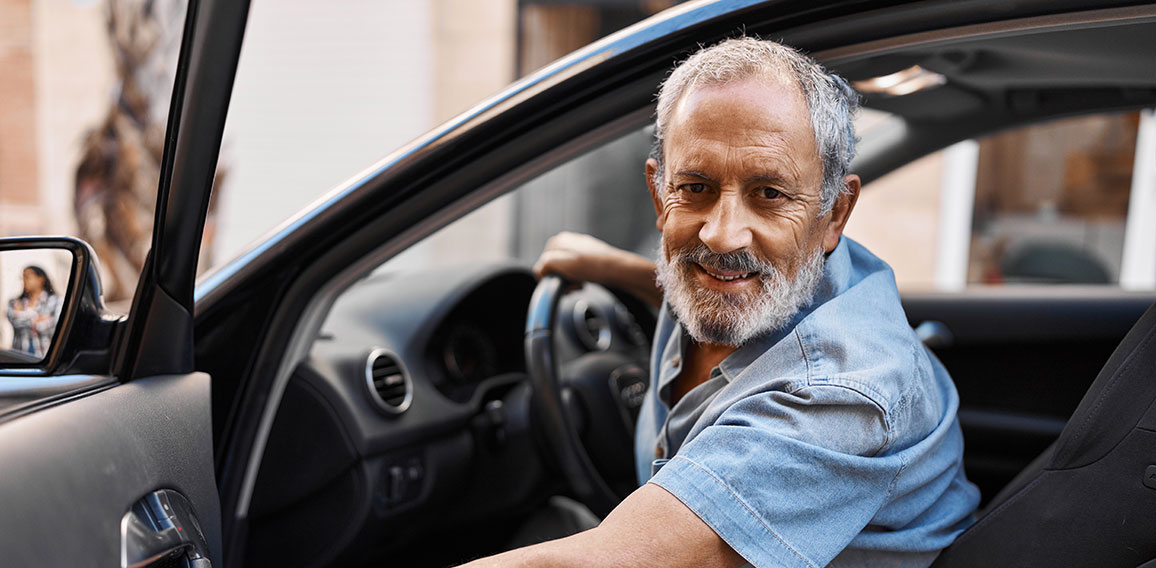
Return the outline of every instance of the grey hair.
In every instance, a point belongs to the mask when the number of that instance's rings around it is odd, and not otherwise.
[[[650,156],[660,164],[653,180],[660,192],[663,186],[664,144],[667,127],[678,101],[688,92],[698,86],[724,84],[755,77],[789,77],[797,82],[806,100],[819,156],[824,168],[820,196],[820,218],[830,212],[837,197],[847,191],[842,179],[847,175],[855,150],[856,138],[852,119],[859,106],[859,96],[844,79],[829,72],[815,61],[792,48],[772,41],[749,37],[726,40],[709,48],[702,49],[677,66],[661,86],[657,98],[655,138]]]

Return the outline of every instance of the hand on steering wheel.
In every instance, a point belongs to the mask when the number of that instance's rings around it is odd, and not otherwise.
[[[644,390],[648,378],[644,362],[640,365],[637,356],[612,349],[584,354],[567,365],[567,377],[563,380],[555,347],[555,331],[559,329],[557,316],[562,298],[570,286],[561,276],[549,275],[542,278],[534,292],[528,311],[525,344],[527,367],[531,380],[535,417],[563,475],[578,498],[600,517],[605,517],[635,486],[632,473],[633,420],[628,416],[637,411],[639,389]],[[621,479],[624,466],[631,483],[624,484]]]
[[[590,235],[562,231],[550,238],[533,268],[534,273],[539,279],[549,274],[557,274],[575,282],[592,282],[615,287],[632,295],[651,307],[658,307],[663,299],[655,281],[655,266],[651,260],[635,253],[620,249]]]

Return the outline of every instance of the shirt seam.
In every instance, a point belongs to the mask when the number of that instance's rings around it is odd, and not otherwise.
[[[890,417],[890,412],[868,392],[862,392],[870,389],[861,383],[854,381],[829,382],[829,380],[817,379],[813,381],[808,381],[806,385],[798,382],[790,383],[786,391],[790,394],[796,394],[806,388],[815,388],[824,387],[844,389],[855,393],[870,402],[883,416],[884,428],[882,440],[871,454],[866,457],[875,457],[884,451],[889,445],[894,434]],[[800,385],[796,388],[788,388],[794,385]],[[855,387],[861,386],[863,390]],[[842,384],[846,382],[852,384]]]
[[[799,345],[800,350],[807,369],[806,374],[806,383],[810,383],[813,376],[813,365],[812,358],[807,349],[806,343],[803,339],[798,326],[796,326],[793,332]]]
[[[899,457],[900,461],[900,465],[888,486],[887,494],[884,502],[889,503],[892,499],[897,482],[899,478],[905,470],[908,465],[908,461],[904,455],[900,454]]]
[[[807,566],[814,568],[818,568],[818,566],[793,547],[758,516],[751,507],[722,480],[711,471],[688,457],[676,455],[672,460],[682,460],[703,473],[716,483],[737,503],[742,506],[749,516],[761,526],[778,542]]]
[[[882,398],[867,385],[859,381],[844,379],[819,378],[808,381],[803,387],[827,387],[840,388],[854,392],[868,401],[875,407],[887,418],[890,413],[889,409],[882,404],[877,398]],[[890,423],[888,420],[888,425],[890,428]]]

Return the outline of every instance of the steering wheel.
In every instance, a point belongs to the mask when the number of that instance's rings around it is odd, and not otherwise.
[[[560,368],[555,341],[559,308],[570,284],[560,276],[549,275],[542,278],[534,291],[528,310],[524,344],[533,393],[532,405],[545,440],[563,475],[575,495],[600,517],[604,517],[630,492],[637,487],[634,472],[633,450],[634,420],[648,381],[645,358],[640,364],[638,355],[608,347],[578,356]],[[641,302],[615,294],[621,302],[642,306]]]

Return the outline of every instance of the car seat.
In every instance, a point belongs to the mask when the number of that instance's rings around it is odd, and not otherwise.
[[[1156,560],[1156,361],[1156,303],[1148,309],[1120,343],[1094,381],[1054,444],[1037,458],[991,501],[985,510],[978,513],[978,521],[942,552],[933,566],[939,568],[987,566],[1057,566],[1136,567]]]

